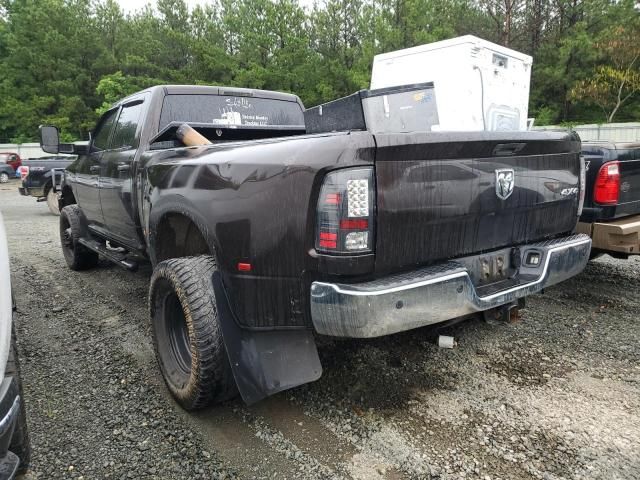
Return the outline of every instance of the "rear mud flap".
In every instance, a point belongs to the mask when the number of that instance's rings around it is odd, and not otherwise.
[[[213,282],[219,316],[221,323],[224,342],[238,389],[245,403],[250,405],[279,392],[319,379],[322,373],[322,369],[312,331],[305,330],[252,331],[239,328],[231,311],[220,273],[214,272]]]

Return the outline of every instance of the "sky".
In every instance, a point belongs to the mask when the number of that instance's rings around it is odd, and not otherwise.
[[[152,5],[156,4],[156,0],[117,0],[118,2],[125,12],[129,13],[138,10],[142,9],[148,3]],[[210,0],[185,0],[190,9],[199,4],[204,5],[208,3],[211,3]],[[299,4],[306,7],[311,7],[313,4],[313,0],[299,0]]]

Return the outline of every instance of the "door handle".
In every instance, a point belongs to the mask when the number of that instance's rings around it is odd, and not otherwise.
[[[526,143],[512,143],[508,144],[499,144],[494,147],[493,155],[498,156],[507,156],[514,155],[522,150],[526,145]]]
[[[117,171],[120,172],[125,172],[130,170],[130,164],[122,163],[121,163],[117,165]]]
[[[90,166],[89,169],[91,173],[99,173],[100,171],[100,166],[98,165],[92,165],[94,166]]]

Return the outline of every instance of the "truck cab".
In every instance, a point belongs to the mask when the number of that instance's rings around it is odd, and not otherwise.
[[[78,158],[66,168],[60,208],[72,204],[80,204],[89,229],[97,236],[105,238],[144,258],[149,254],[144,231],[145,176],[148,159],[144,152],[161,152],[185,146],[174,137],[179,124],[187,122],[211,136],[217,144],[237,140],[275,137],[304,132],[303,107],[297,96],[283,93],[227,87],[164,85],[150,88],[127,97],[116,103],[99,119],[88,145],[62,145],[53,152],[78,154]],[[276,124],[266,126],[267,118]]]

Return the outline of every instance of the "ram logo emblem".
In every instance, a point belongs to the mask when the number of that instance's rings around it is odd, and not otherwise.
[[[495,186],[496,192],[497,197],[502,200],[506,200],[513,192],[514,188],[515,178],[514,169],[496,169],[495,172],[496,182]]]

